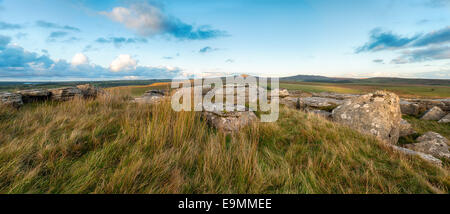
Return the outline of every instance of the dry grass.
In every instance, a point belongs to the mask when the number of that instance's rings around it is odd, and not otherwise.
[[[196,112],[172,112],[169,102],[154,106],[131,104],[127,100],[132,94],[131,89],[110,90],[113,95],[91,100],[75,100],[62,103],[45,103],[26,106],[18,110],[2,108],[0,114],[0,193],[447,193],[450,185],[448,170],[434,167],[414,157],[405,157],[393,152],[374,139],[327,121],[317,116],[283,108],[278,122],[254,125],[237,134],[227,136],[208,127]]]

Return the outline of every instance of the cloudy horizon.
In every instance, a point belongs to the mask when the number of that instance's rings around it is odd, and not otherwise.
[[[331,77],[352,77],[356,78],[387,77],[450,79],[450,0],[384,0],[378,1],[286,0],[282,1],[262,0],[99,0],[0,0],[0,81],[53,81],[162,79],[233,74],[247,74],[278,77],[300,75],[319,75]]]

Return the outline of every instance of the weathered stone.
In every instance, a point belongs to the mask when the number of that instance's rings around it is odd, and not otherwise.
[[[80,89],[81,93],[84,98],[95,98],[99,95],[105,93],[103,90],[90,84],[85,84],[83,85],[78,85],[77,88]]]
[[[286,106],[286,107],[296,109],[300,109],[300,102],[299,98],[293,97],[288,97],[284,98],[281,98],[279,103]]]
[[[351,99],[356,97],[360,95],[350,94],[343,94],[335,93],[325,92],[321,92],[319,93],[312,93],[312,96],[315,97],[329,98],[334,99],[340,100]]]
[[[0,104],[8,106],[11,106],[17,108],[23,105],[22,97],[21,95],[17,93],[1,92],[0,93]]]
[[[290,95],[288,90],[286,89],[274,89],[273,93],[274,91],[276,94],[277,90],[279,94],[279,98],[284,98],[289,96]]]
[[[438,123],[450,123],[450,113],[448,114],[438,121]]]
[[[450,112],[450,98],[446,99],[438,99],[434,100],[439,102],[437,106],[441,108],[444,111]]]
[[[401,119],[400,124],[400,131],[399,135],[400,137],[405,136],[406,136],[416,133],[414,129],[413,130],[412,125],[405,120],[403,119]]]
[[[143,96],[145,97],[146,96],[165,96],[167,95],[167,91],[163,90],[148,90],[150,91],[146,91]]]
[[[401,153],[408,155],[413,155],[418,156],[424,160],[428,162],[437,166],[442,166],[442,161],[436,158],[431,155],[420,152],[415,151],[405,148],[400,147],[393,145],[391,145],[393,149]]]
[[[398,141],[400,129],[401,114],[398,96],[393,93],[382,91],[377,91],[377,92],[364,95],[345,101],[346,102],[333,110],[332,115],[333,120],[337,122],[348,126],[363,133],[371,134],[384,141],[394,144]]]
[[[24,103],[28,103],[40,101],[44,101],[50,99],[51,94],[48,90],[44,89],[32,89],[28,90],[23,90],[15,92],[22,95],[22,99]]]
[[[271,94],[267,92],[264,88],[260,87],[250,87],[227,85],[227,87],[219,88],[215,88],[209,91],[209,93],[215,94],[216,98],[218,96],[222,96],[223,99],[227,99],[227,96],[232,96],[234,97],[234,101],[237,105],[239,99],[246,101],[244,102],[249,102],[256,103],[258,100],[260,95],[264,95],[265,96],[269,99]]]
[[[436,106],[440,108],[444,111],[450,112],[450,98],[446,98],[448,99],[405,99],[403,100],[412,103],[414,103],[418,105],[421,112],[421,113],[430,109]]]
[[[331,113],[327,111],[321,110],[309,109],[306,111],[314,114],[316,114],[323,117],[327,119],[331,118]]]
[[[161,102],[167,94],[167,92],[162,90],[151,90],[146,92],[145,92],[143,96],[139,97],[134,99],[133,102],[137,103],[146,104],[156,104]]]
[[[299,90],[290,90],[289,92],[291,97],[312,97],[312,94],[311,93]]]
[[[439,107],[435,106],[426,112],[425,113],[421,118],[423,120],[435,120],[435,121],[439,120],[445,116],[446,115],[444,111],[442,111]]]
[[[418,143],[410,144],[405,145],[405,147],[410,149],[416,151],[432,155],[433,156],[439,158],[443,158],[450,159],[450,154],[448,146],[449,142],[446,138],[437,133],[433,132],[428,132],[416,139]]]
[[[413,103],[406,101],[401,100],[400,102],[400,106],[402,114],[406,115],[417,116],[419,115],[421,110],[419,105],[415,103]]]
[[[51,92],[51,99],[55,101],[66,101],[72,99],[76,97],[82,97],[81,90],[75,87],[66,87],[62,88],[52,89],[48,90]]]
[[[220,131],[227,133],[237,132],[242,128],[251,124],[257,121],[258,119],[255,114],[251,110],[241,111],[237,111],[238,109],[245,110],[247,108],[244,106],[237,106],[239,105],[227,106],[229,107],[237,109],[237,110],[233,111],[226,111],[227,105],[222,103],[217,103],[215,104],[211,104],[207,106],[204,106],[206,110],[202,113],[208,124],[213,127]],[[218,107],[223,106],[222,110]]]
[[[330,98],[314,97],[302,97],[304,98],[300,98],[300,105],[303,106],[317,108],[331,107],[340,105],[344,103],[344,101]]]

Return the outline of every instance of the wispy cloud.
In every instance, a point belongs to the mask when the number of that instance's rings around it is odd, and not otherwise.
[[[412,46],[417,47],[421,47],[429,45],[441,44],[445,43],[450,42],[450,26],[448,26],[444,28],[436,31],[431,32],[422,36],[415,41],[414,42],[412,45]]]
[[[36,22],[36,25],[43,28],[54,29],[64,30],[69,31],[80,32],[81,30],[79,28],[67,25],[61,25],[54,23],[41,20],[40,20]]]
[[[402,64],[415,62],[419,62],[432,60],[449,59],[450,59],[450,47],[446,46],[440,47],[433,46],[435,47],[431,47],[422,49],[417,49],[410,51],[404,51],[401,56],[393,60],[392,59],[392,63],[397,64]]]
[[[2,21],[0,21],[0,30],[11,30],[22,29],[23,27],[22,25],[16,24],[7,23]]]
[[[219,50],[218,48],[214,48],[207,46],[205,47],[200,49],[199,52],[200,53],[206,53],[213,52]]]
[[[429,7],[436,8],[444,7],[450,5],[450,0],[427,0],[425,3],[425,5]]]
[[[375,63],[384,64],[384,60],[382,59],[374,59],[373,62]]]
[[[412,42],[419,38],[419,34],[411,37],[405,37],[394,34],[391,32],[384,32],[379,28],[374,28],[370,33],[370,41],[355,50],[356,53],[367,52],[372,52],[384,50],[389,50],[403,48],[405,47]]]
[[[391,61],[391,63],[398,64],[403,64],[417,62],[427,61],[431,60],[450,59],[450,48],[446,45],[450,43],[450,26],[424,34],[416,34],[415,36],[409,37],[397,35],[390,32],[383,32],[378,28],[370,32],[370,41],[355,50],[356,53],[367,52],[373,52],[385,50],[402,50],[401,55]]]
[[[94,42],[105,44],[106,43],[113,43],[116,47],[120,47],[125,44],[130,44],[143,43],[147,43],[148,41],[147,39],[143,38],[133,38],[115,37],[111,37],[107,38],[101,37]]]
[[[193,25],[187,24],[175,17],[167,14],[160,5],[146,2],[136,2],[129,5],[129,7],[115,7],[109,12],[101,12],[101,14],[106,16],[112,20],[122,24],[126,27],[133,30],[137,33],[142,36],[168,35],[178,39],[195,40],[202,40],[215,38],[227,35],[226,32],[214,29],[206,25],[195,27]]]
[[[68,35],[68,33],[63,31],[54,31],[56,32],[51,32],[49,36],[49,38],[55,39],[53,38],[59,38],[64,37]]]

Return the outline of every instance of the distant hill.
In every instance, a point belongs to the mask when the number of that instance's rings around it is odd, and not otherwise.
[[[149,85],[158,82],[170,82],[170,79],[152,79],[148,80],[119,80],[97,81],[76,81],[54,82],[4,82],[0,81],[0,91],[8,91],[21,90],[39,88],[52,88],[65,87],[74,86],[82,84],[86,84],[88,83],[102,88],[122,86],[137,85]]]
[[[437,85],[450,86],[450,79],[414,79],[402,78],[382,77],[368,78],[364,79],[348,78],[343,78],[329,77],[314,75],[298,75],[294,76],[280,78],[280,81],[291,82],[316,82],[339,83],[345,83],[368,84],[400,84],[423,85]]]
[[[341,82],[346,82],[351,79],[340,78],[336,78],[323,76],[313,75],[295,75],[297,76],[293,76],[280,78],[280,81],[291,81],[310,82],[338,82],[343,83]]]

